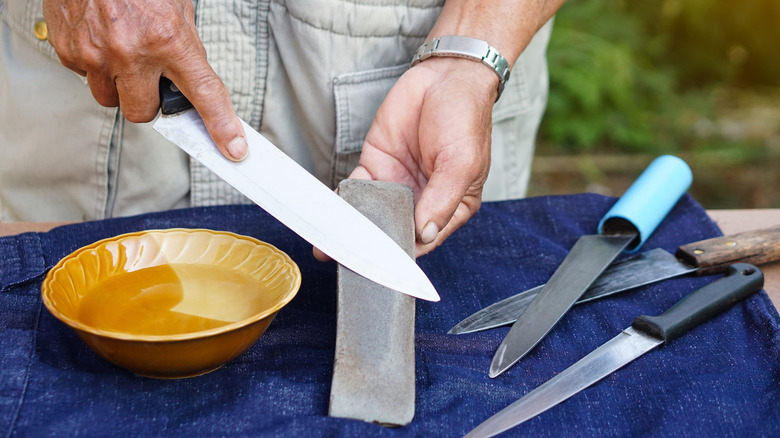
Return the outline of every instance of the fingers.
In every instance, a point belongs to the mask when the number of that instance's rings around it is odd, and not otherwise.
[[[473,202],[459,204],[447,225],[442,230],[435,234],[435,238],[427,243],[423,243],[422,238],[417,241],[415,249],[416,257],[421,257],[429,253],[439,246],[459,228],[465,224],[476,212],[479,208],[480,204],[479,198],[474,198]],[[435,229],[431,225],[432,230]]]
[[[234,161],[240,161],[246,157],[248,150],[245,131],[233,108],[228,91],[224,84],[204,59],[202,63],[189,67],[191,68],[168,76],[177,86],[199,112],[209,133],[217,146],[224,156]]]
[[[207,62],[205,50],[195,27],[193,6],[191,0],[171,0],[164,2],[150,2],[146,0],[99,0],[88,2],[77,0],[43,0],[44,16],[49,26],[50,41],[63,65],[80,74],[86,76],[92,93],[99,104],[111,107],[120,106],[125,117],[132,122],[147,122],[156,117],[159,107],[159,79],[164,75],[172,80],[200,113],[209,132],[221,152],[231,160],[241,160],[246,156],[247,148],[243,126],[233,110],[228,90]]]
[[[357,179],[370,180],[374,179],[371,173],[363,165],[359,165],[352,171],[348,178],[351,179]]]
[[[85,73],[89,85],[93,96],[99,104],[105,107],[115,107],[120,105],[120,99],[115,85],[112,79],[104,75],[97,73]]]
[[[320,261],[321,262],[327,262],[332,260],[332,258],[315,247],[313,247],[312,253],[316,260]]]
[[[160,104],[159,95],[159,75],[151,72],[144,72],[137,76],[128,74],[117,77],[116,82],[116,91],[119,101],[119,105],[125,118],[129,121],[135,123],[143,123],[148,122],[154,119],[158,113]]]
[[[433,173],[415,207],[415,225],[417,237],[416,252],[417,257],[427,254],[440,245],[456,230],[467,222],[479,209],[481,205],[481,194],[485,179],[482,175],[475,178],[462,178],[463,173],[453,169],[441,169]]]
[[[454,143],[437,149],[437,154],[432,164],[432,170],[415,206],[415,225],[417,237],[416,251],[418,256],[426,254],[437,247],[457,229],[468,221],[480,209],[482,192],[489,168],[489,137],[474,137],[466,136]]]

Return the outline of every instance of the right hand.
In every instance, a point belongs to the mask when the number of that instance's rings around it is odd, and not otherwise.
[[[159,82],[162,75],[172,80],[200,113],[208,130],[221,152],[228,158],[236,161],[245,158],[247,148],[244,130],[232,107],[228,90],[207,62],[205,49],[198,35],[194,22],[194,12],[191,0],[43,0],[43,9],[49,32],[49,40],[64,66],[87,78],[92,94],[99,104],[109,107],[119,106],[127,120],[138,123],[149,122],[155,118],[159,109]]]

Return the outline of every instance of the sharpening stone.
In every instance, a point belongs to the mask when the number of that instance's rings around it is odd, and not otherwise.
[[[412,421],[415,408],[415,353],[414,349],[415,299],[378,284],[338,265],[337,330],[334,369],[330,398],[329,416],[356,419],[388,426],[403,426]],[[376,224],[392,238],[413,258],[415,248],[414,207],[413,194],[410,188],[404,184],[362,180],[343,180],[339,186],[339,195]]]

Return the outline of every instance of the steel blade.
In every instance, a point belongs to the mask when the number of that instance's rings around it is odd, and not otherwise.
[[[431,301],[439,301],[439,296],[428,278],[411,257],[407,254],[388,236],[374,224],[248,125],[244,124],[250,151],[246,159],[240,162],[231,162],[221,155],[207,131],[199,114],[194,109],[173,115],[160,117],[154,126],[157,131],[204,165],[303,238],[349,269],[379,284],[411,296]]]
[[[615,337],[608,341],[562,372],[494,415],[467,434],[467,438],[491,437],[514,427],[568,399],[582,390],[592,385],[630,362],[663,343],[663,341],[629,327]]]
[[[466,334],[486,330],[503,326],[515,322],[542,289],[545,285],[540,285],[522,292],[510,297],[494,303],[477,311],[464,319],[450,329],[447,334]]]
[[[499,346],[490,365],[489,375],[492,379],[504,372],[528,353],[552,328],[618,255],[637,237],[630,233],[629,235],[587,235],[580,237],[547,283],[514,324]]]
[[[681,261],[667,251],[657,248],[614,263],[607,268],[590,287],[574,304],[579,304],[645,285],[694,272],[697,268]],[[515,322],[545,285],[540,285],[490,305],[476,312],[464,319],[453,327],[447,334],[465,334],[499,327]]]
[[[738,302],[761,290],[764,284],[764,276],[760,269],[750,264],[736,263],[728,267],[724,277],[708,284],[685,296],[658,316],[638,315],[629,328],[550,380],[484,422],[467,435],[471,437],[487,437],[503,432],[545,411],[567,399],[657,346],[677,338],[704,322],[720,314]]]

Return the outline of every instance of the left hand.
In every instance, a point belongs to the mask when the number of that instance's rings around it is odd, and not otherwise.
[[[380,107],[364,143],[358,167],[351,173],[350,178],[379,180],[403,183],[413,188],[415,202],[416,256],[421,256],[433,250],[477,212],[481,205],[482,192],[490,165],[492,110],[497,94],[498,77],[484,65],[469,60],[456,58],[431,58],[410,69],[398,80]]]
[[[480,209],[483,188],[490,165],[492,110],[497,96],[498,76],[485,65],[463,58],[433,57],[417,64],[398,79],[378,110],[363,147],[359,165],[349,177],[404,183],[413,188],[415,199],[416,256],[421,256],[436,248]],[[564,0],[555,0],[506,2],[501,0],[461,0],[457,2],[445,2],[440,15],[425,40],[444,35],[462,35],[489,41],[512,66],[534,35],[563,4]],[[315,256],[322,261],[328,258],[315,248]]]

